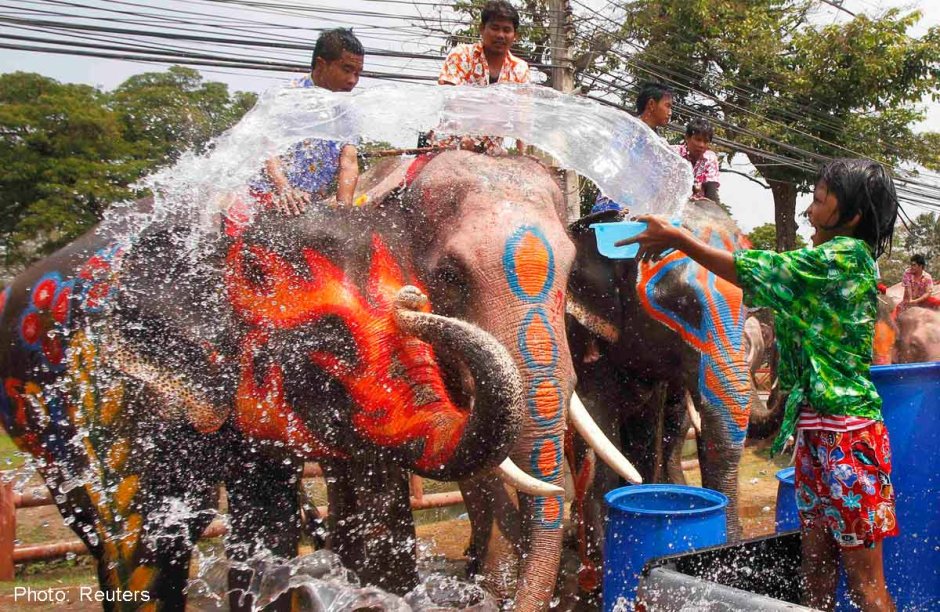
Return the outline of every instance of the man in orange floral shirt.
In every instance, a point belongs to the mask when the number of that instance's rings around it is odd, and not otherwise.
[[[510,49],[515,40],[520,20],[517,10],[505,0],[490,0],[483,8],[481,15],[481,41],[473,44],[462,44],[455,47],[447,57],[440,72],[438,83],[442,85],[468,85],[483,86],[499,83],[530,83],[530,73],[528,64],[511,53]],[[475,139],[464,136],[460,143],[461,148],[492,152],[500,150],[499,143],[490,138]],[[518,149],[522,149],[522,143],[517,143]]]
[[[481,41],[473,44],[462,44],[455,47],[447,57],[441,70],[438,81],[441,85],[459,85],[468,84],[481,86],[498,83],[528,83],[530,79],[529,67],[525,61],[512,55],[510,49],[516,38],[516,33],[520,22],[518,13],[514,7],[504,0],[490,0],[483,8],[481,15]]]

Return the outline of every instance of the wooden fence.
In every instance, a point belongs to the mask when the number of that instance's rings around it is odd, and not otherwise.
[[[73,554],[78,555],[90,554],[83,542],[76,540],[37,545],[16,546],[16,511],[19,509],[55,505],[50,491],[44,486],[33,486],[21,492],[14,491],[14,483],[6,478],[0,478],[0,581],[14,581],[16,564],[57,559]],[[460,491],[424,494],[422,478],[412,474],[410,483],[412,511],[452,506],[464,503]],[[225,535],[227,528],[222,520],[216,518],[203,532],[201,538],[213,538]],[[318,478],[323,476],[320,466],[314,463],[304,465],[303,478]],[[317,507],[321,516],[327,515],[328,507]]]

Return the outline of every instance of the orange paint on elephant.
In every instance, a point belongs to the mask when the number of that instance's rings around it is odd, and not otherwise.
[[[535,400],[536,410],[539,416],[546,421],[553,421],[561,415],[562,406],[560,401],[561,400],[557,383],[551,380],[544,380],[537,384],[535,392]]]
[[[522,238],[514,254],[514,265],[520,288],[528,295],[534,297],[542,293],[549,275],[550,254],[541,240],[535,234],[527,233]]]
[[[544,498],[543,507],[543,521],[550,523],[555,523],[559,522],[562,515],[561,497],[559,496],[550,497]]]
[[[546,325],[547,322],[541,316],[532,317],[530,324],[525,328],[525,341],[528,352],[528,356],[533,360],[533,366],[552,366],[555,358],[556,345],[550,329]]]
[[[538,450],[537,465],[539,473],[542,477],[553,477],[559,469],[561,454],[560,442],[556,439],[552,438],[545,438]]]
[[[319,252],[307,248],[302,252],[310,274],[301,274],[287,261],[263,247],[236,243],[229,252],[227,276],[229,299],[246,322],[259,327],[254,336],[259,347],[267,341],[263,329],[290,329],[311,324],[329,315],[340,319],[354,340],[356,356],[351,362],[325,350],[308,354],[309,360],[341,383],[358,408],[352,415],[352,424],[359,435],[380,446],[396,448],[410,442],[423,441],[422,454],[415,462],[419,468],[435,469],[450,460],[466,427],[468,415],[451,402],[431,345],[401,333],[394,320],[394,299],[407,279],[383,241],[373,236],[371,262],[363,291],[343,270]],[[237,422],[250,434],[266,438],[283,439],[286,431],[294,432],[288,442],[311,446],[317,453],[330,451],[316,441],[283,397],[283,370],[279,364],[269,364],[263,388],[257,386],[253,372],[253,347],[244,346],[242,362],[242,382],[238,393]],[[247,251],[264,273],[264,283],[259,287],[247,278],[244,259]]]

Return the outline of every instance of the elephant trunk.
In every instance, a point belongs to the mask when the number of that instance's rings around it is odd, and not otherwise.
[[[402,331],[431,344],[436,350],[459,354],[473,377],[476,394],[473,408],[449,461],[431,470],[418,470],[422,475],[439,480],[460,480],[480,471],[496,466],[503,461],[520,433],[523,420],[522,410],[523,384],[514,362],[507,350],[491,336],[474,325],[455,319],[400,307],[395,312],[396,321]]]

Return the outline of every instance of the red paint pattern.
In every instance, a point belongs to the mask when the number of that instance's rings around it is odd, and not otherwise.
[[[264,432],[265,437],[281,435],[284,442],[309,441],[301,431],[297,440],[287,440],[273,428],[254,423],[266,412],[282,420],[294,412],[279,389],[284,376],[279,365],[270,366],[265,387],[255,385],[250,355],[264,346],[265,334],[260,330],[286,330],[315,322],[329,315],[342,319],[357,348],[358,359],[352,364],[329,352],[311,352],[309,360],[340,381],[358,407],[351,419],[358,434],[380,446],[395,447],[417,440],[424,441],[423,452],[415,464],[421,469],[434,469],[450,460],[466,425],[468,415],[450,401],[430,345],[400,333],[393,316],[393,301],[399,290],[409,282],[386,246],[379,237],[373,237],[371,264],[363,291],[326,257],[311,248],[302,250],[308,274],[299,274],[289,262],[263,247],[238,241],[229,250],[227,282],[229,299],[239,316],[256,328],[242,350],[242,368],[237,420],[246,431]],[[264,277],[263,287],[254,286],[244,273],[244,253],[250,253]],[[419,400],[417,390],[424,390]]]
[[[32,295],[34,306],[38,309],[43,310],[48,308],[52,300],[58,285],[53,278],[43,280],[43,281],[36,285]]]
[[[51,456],[44,450],[37,432],[41,429],[36,423],[32,423],[28,409],[28,400],[24,395],[24,382],[16,378],[11,377],[4,380],[4,391],[11,402],[12,414],[12,422],[8,432],[15,440],[18,447],[28,452],[35,457],[43,457],[51,461]]]

